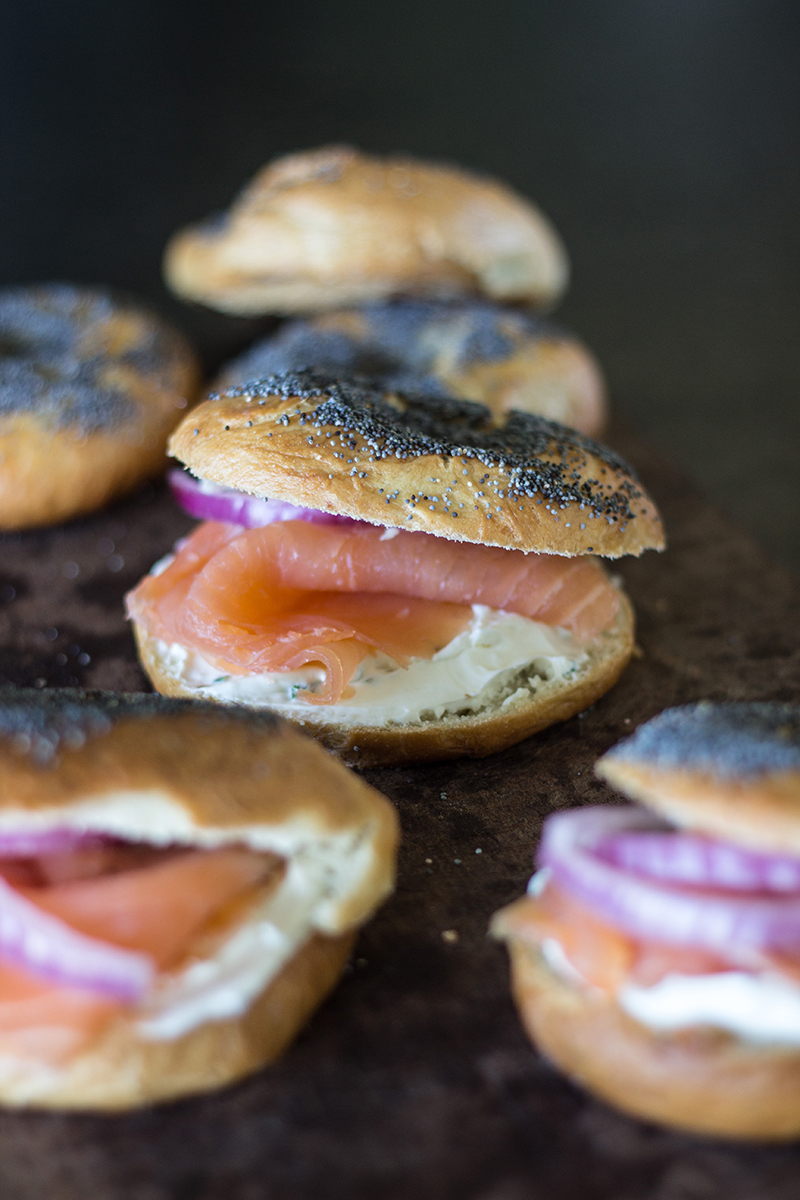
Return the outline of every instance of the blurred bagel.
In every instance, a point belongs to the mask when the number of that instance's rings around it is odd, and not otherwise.
[[[160,470],[164,464],[167,437],[194,396],[200,373],[193,353],[183,338],[156,317],[101,289],[52,284],[0,291],[0,530],[14,530],[55,523],[94,510]]]
[[[65,922],[57,930],[29,924],[37,950],[21,957],[9,931],[7,879],[0,963],[0,1106],[115,1111],[213,1090],[253,1073],[278,1057],[340,978],[356,933],[393,887],[398,818],[387,800],[276,716],[143,694],[0,688],[0,827],[6,836],[34,840],[48,834],[66,844],[60,859],[67,889],[78,887],[78,908],[59,909]],[[64,956],[58,957],[58,939],[93,931],[95,954],[137,949],[150,957],[152,974],[137,994],[108,993],[99,984],[65,979]],[[214,874],[201,864],[226,851],[250,863],[231,888],[215,893]],[[172,957],[157,958],[157,930],[183,919],[183,931]],[[63,891],[40,883],[29,890],[44,912]],[[171,864],[195,860],[200,870],[163,882]],[[95,869],[81,865],[81,838],[94,838]],[[136,851],[160,864],[143,885]],[[6,876],[16,861],[5,859]]]
[[[605,425],[607,406],[603,377],[593,357],[577,339],[546,321],[484,300],[466,300],[450,302],[399,300],[290,321],[270,337],[264,339],[224,368],[214,387],[220,391],[254,379],[310,367],[336,375],[360,375],[380,378],[389,389],[452,396],[485,404],[498,417],[511,409],[538,414],[594,437]]]
[[[548,307],[563,293],[568,277],[567,257],[557,233],[536,207],[499,182],[449,166],[423,162],[404,156],[372,157],[349,147],[330,146],[278,158],[260,171],[223,216],[178,232],[167,245],[165,265],[166,282],[180,296],[232,314],[300,313],[368,302],[403,294],[441,298],[480,294],[496,299]]]

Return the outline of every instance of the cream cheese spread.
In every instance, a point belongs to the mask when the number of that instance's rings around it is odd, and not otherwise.
[[[788,1045],[800,1045],[800,988],[781,976],[771,973],[752,974],[739,971],[728,971],[707,975],[668,974],[653,986],[645,987],[629,984],[620,989],[617,999],[621,1007],[631,1016],[654,1031],[665,1032],[696,1026],[710,1026],[725,1030],[749,1041]]]
[[[565,678],[578,670],[588,657],[567,631],[536,622],[519,615],[473,604],[473,616],[469,626],[431,659],[415,659],[404,669],[382,652],[363,659],[350,682],[354,695],[324,708],[325,720],[357,725],[387,725],[439,719],[446,713],[466,713],[528,697],[544,683]],[[316,709],[302,699],[302,692],[314,694],[324,682],[324,668],[310,665],[299,670],[252,675],[223,674],[196,652],[181,645],[159,642],[157,648],[161,666],[185,687],[195,690],[199,697],[272,709],[300,719],[309,717]]]
[[[208,1021],[226,1019],[241,1015],[313,933],[315,911],[329,883],[322,873],[315,879],[309,872],[290,861],[286,875],[277,889],[266,898],[260,910],[238,928],[213,957],[194,962],[177,974],[162,976],[143,1002],[138,1021],[139,1032],[145,1037],[154,1040],[173,1039]]]

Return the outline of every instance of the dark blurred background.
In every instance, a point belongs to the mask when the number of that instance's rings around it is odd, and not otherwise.
[[[389,5],[360,0],[272,2],[261,0],[6,0],[0,23],[0,283],[59,278],[116,285],[137,293],[169,314],[198,342],[210,367],[253,335],[253,326],[180,305],[168,297],[159,278],[160,249],[174,227],[226,205],[240,185],[271,155],[328,141],[351,141],[373,151],[400,149],[461,162],[504,177],[541,204],[566,238],[575,273],[570,293],[556,315],[589,342],[607,371],[614,403],[784,562],[800,569],[800,205],[800,6],[790,0],[416,0]]]

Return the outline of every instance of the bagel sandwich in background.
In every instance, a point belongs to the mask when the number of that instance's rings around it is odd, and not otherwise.
[[[513,411],[497,422],[485,407],[466,401],[405,395],[300,371],[251,383],[205,401],[175,433],[170,450],[190,468],[172,481],[182,506],[205,521],[127,596],[142,661],[155,687],[164,694],[274,708],[355,764],[381,764],[491,753],[582,710],[612,686],[633,652],[633,615],[629,601],[597,560],[664,547],[659,514],[627,466],[609,450],[545,419]]]
[[[545,319],[484,299],[445,301],[398,299],[357,308],[325,312],[309,318],[289,321],[223,368],[213,387],[218,392],[254,379],[311,367],[337,377],[361,376],[379,380],[386,389],[471,400],[486,405],[497,418],[512,409],[538,414],[590,436],[599,435],[607,419],[606,387],[597,361],[577,338]]]
[[[604,805],[559,812],[546,820],[528,895],[494,915],[493,933],[508,943],[512,967],[512,987],[521,1017],[535,1045],[578,1083],[630,1114],[706,1135],[765,1140],[793,1139],[800,1135],[800,706],[774,703],[703,703],[663,711],[597,763],[598,774],[647,807]]]
[[[247,1075],[276,1058],[335,984],[343,969],[357,929],[392,889],[397,829],[394,808],[340,763],[274,715],[137,694],[0,689],[0,1104],[23,1107],[116,1110],[211,1090]]]
[[[244,189],[226,214],[174,234],[166,249],[164,267],[167,284],[179,296],[234,315],[295,314],[373,302],[397,295],[443,298],[483,295],[495,300],[550,307],[564,291],[568,277],[567,257],[556,231],[537,208],[502,183],[455,167],[420,161],[404,155],[374,157],[347,146],[330,146],[283,156],[266,165]]]

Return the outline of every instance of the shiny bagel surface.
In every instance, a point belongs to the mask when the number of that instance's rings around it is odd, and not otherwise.
[[[372,157],[349,147],[330,146],[286,156],[267,165],[246,187],[226,215],[176,233],[165,250],[165,273],[168,284],[178,295],[233,314],[299,313],[369,302],[400,294],[443,298],[476,294],[546,307],[555,301],[567,285],[568,266],[562,243],[546,218],[531,204],[499,182],[449,166],[428,163],[402,156]]]
[[[200,378],[194,355],[182,338],[157,318],[102,289],[53,284],[0,291],[0,531],[53,523],[91,511],[162,469],[167,437],[194,396]]]
[[[270,337],[264,339],[223,369],[213,388],[220,391],[258,378],[311,367],[338,377],[362,376],[380,379],[387,389],[455,397],[487,405],[496,417],[511,409],[535,413],[594,437],[605,424],[607,406],[604,383],[597,363],[577,339],[547,321],[482,299],[448,302],[399,300],[290,321]]]
[[[170,441],[170,449],[196,476],[251,493],[381,524],[417,529],[454,540],[569,556],[592,553],[613,557],[664,547],[663,531],[658,513],[627,464],[605,447],[561,426],[528,413],[510,412],[496,422],[487,408],[467,401],[405,395],[298,371],[248,384],[206,401],[184,419]]]

